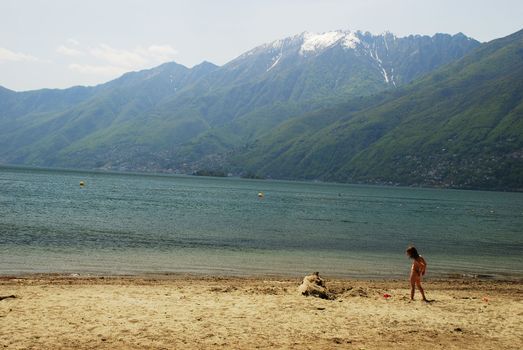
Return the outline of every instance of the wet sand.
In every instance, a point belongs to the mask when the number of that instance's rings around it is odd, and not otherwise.
[[[0,300],[0,348],[13,349],[251,349],[259,348],[314,349],[521,349],[523,345],[523,281],[485,281],[470,279],[426,280],[424,286],[430,303],[422,302],[418,293],[414,302],[409,301],[409,282],[391,280],[369,281],[333,279],[326,277],[327,285],[335,299],[327,300],[302,296],[296,290],[302,280],[279,277],[242,278],[189,276],[95,277],[44,275],[46,276],[0,277]]]

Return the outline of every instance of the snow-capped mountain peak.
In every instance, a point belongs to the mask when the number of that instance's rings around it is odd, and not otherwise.
[[[300,49],[300,54],[304,54],[313,52],[317,52],[332,46],[339,43],[344,47],[354,49],[360,42],[360,40],[355,32],[349,31],[332,31],[319,34],[307,32],[303,34],[303,43]]]
[[[432,37],[426,36],[411,36],[399,38],[390,32],[385,32],[379,35],[374,35],[370,32],[354,31],[346,29],[318,33],[306,32],[267,43],[259,46],[245,53],[226,65],[226,70],[235,70],[238,77],[246,81],[252,78],[253,74],[262,77],[271,77],[303,65],[338,65],[349,72],[364,72],[365,76],[374,75],[387,86],[395,87],[410,81],[420,72],[425,71],[432,63],[425,67],[416,64],[421,60],[420,51],[430,50],[438,55],[444,54],[440,64],[448,62],[454,58],[459,57],[471,47],[477,45],[475,41],[468,41],[466,36],[437,34]],[[407,70],[405,61],[414,62]]]

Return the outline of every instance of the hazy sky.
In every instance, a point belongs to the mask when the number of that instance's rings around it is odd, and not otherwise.
[[[75,85],[93,85],[111,80],[128,71],[144,69],[172,60],[190,67],[205,60],[221,65],[250,49],[261,44],[306,31],[319,32],[341,29],[369,31],[375,34],[390,31],[398,36],[413,34],[432,35],[437,32],[453,34],[461,32],[480,41],[487,41],[508,35],[523,28],[523,0],[345,0],[146,0],[0,0],[0,85],[18,91],[42,88],[63,88]]]

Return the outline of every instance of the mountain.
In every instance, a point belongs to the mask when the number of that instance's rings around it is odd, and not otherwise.
[[[484,44],[463,58],[401,88],[366,99],[356,99],[289,120],[235,154],[235,165],[258,175],[278,178],[315,179],[330,181],[440,186],[458,188],[470,188],[523,190],[523,30],[507,37]]]
[[[221,167],[228,163],[227,157],[234,150],[253,141],[294,117],[359,96],[365,96],[400,87],[444,64],[454,61],[479,46],[478,42],[462,34],[448,35],[396,37],[390,33],[379,35],[347,31],[336,31],[320,34],[304,33],[257,47],[221,67],[205,62],[190,69],[172,62],[152,69],[129,73],[113,81],[93,87],[78,87],[62,90],[41,90],[19,93],[0,88],[0,162],[31,165],[132,170],[189,172],[200,169]]]
[[[191,69],[175,63],[167,63],[153,69],[129,73],[113,81],[94,87],[78,87],[62,90],[51,90],[47,89],[20,93],[6,91],[7,98],[2,98],[0,117],[0,157],[5,161],[12,163],[53,166],[59,164],[70,167],[85,166],[82,159],[76,159],[70,163],[65,159],[60,158],[67,146],[74,149],[76,143],[86,137],[108,133],[115,135],[130,133],[143,136],[145,118],[153,116],[157,105],[163,100],[212,71],[216,66],[208,63],[204,63]],[[83,144],[88,149],[90,145]],[[93,167],[94,163],[86,166]]]
[[[46,89],[26,92],[16,92],[0,87],[0,163],[79,168],[179,172],[230,172],[264,177],[332,181],[495,189],[522,189],[522,69],[522,32],[483,45],[463,34],[397,37],[390,33],[379,35],[348,31],[335,31],[321,34],[304,33],[256,47],[221,67],[206,62],[191,68],[171,62],[149,70],[128,73],[117,79],[94,87],[75,87],[63,90]]]

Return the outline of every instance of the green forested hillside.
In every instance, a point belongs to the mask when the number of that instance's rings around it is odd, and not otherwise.
[[[461,34],[456,35],[414,36],[398,38],[390,34],[374,36],[369,33],[338,31],[319,35],[306,33],[257,47],[221,67],[205,62],[190,69],[172,62],[149,70],[125,74],[119,79],[94,87],[80,87],[62,90],[41,90],[18,93],[7,90],[0,91],[0,162],[30,165],[128,170],[182,172],[190,173],[201,169],[227,166],[230,153],[295,116],[334,104],[354,96],[363,96],[400,86],[438,67],[464,55],[480,43]]]
[[[508,37],[485,44],[468,56],[442,69],[393,93],[383,94],[375,99],[369,99],[358,105],[354,100],[329,110],[321,110],[281,125],[277,131],[261,138],[249,146],[247,152],[236,154],[235,163],[261,175],[280,178],[294,178],[373,183],[390,183],[408,185],[426,185],[465,188],[506,189],[523,190],[523,30]]]
[[[461,34],[397,38],[389,33],[375,37],[369,33],[339,31],[316,35],[305,33],[260,46],[219,67],[206,62],[190,69],[172,62],[152,69],[129,73],[113,81],[93,87],[78,87],[62,90],[40,90],[20,93],[0,88],[0,163],[77,168],[208,174],[226,173],[273,178],[511,190],[522,190],[523,125],[523,33],[519,32],[505,38],[482,44]]]

